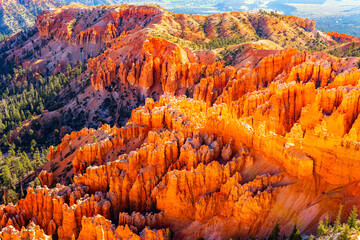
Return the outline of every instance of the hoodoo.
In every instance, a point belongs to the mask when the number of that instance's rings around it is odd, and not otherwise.
[[[280,14],[234,12],[206,16],[175,14],[154,6],[134,6],[130,5],[89,7],[73,4],[60,8],[42,12],[30,32],[19,33],[0,44],[0,52],[5,64],[16,64],[27,72],[17,71],[11,86],[28,80],[33,88],[51,74],[63,81],[56,94],[40,114],[31,114],[25,125],[13,131],[9,138],[10,144],[25,136],[28,129],[34,129],[32,134],[57,144],[48,148],[47,162],[22,179],[24,183],[36,175],[40,181],[40,186],[28,188],[23,198],[15,204],[0,205],[0,239],[160,239],[233,239],[266,238],[278,221],[281,235],[289,236],[295,224],[303,234],[315,234],[319,222],[328,216],[331,221],[335,220],[339,205],[343,205],[343,221],[354,206],[360,207],[360,143],[360,74],[357,57],[339,58],[328,54],[328,49],[357,42],[358,38],[332,33],[325,34],[316,29],[314,21]],[[41,88],[41,98],[51,88]]]

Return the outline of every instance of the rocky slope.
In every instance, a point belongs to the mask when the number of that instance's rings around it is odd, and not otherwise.
[[[150,6],[109,6],[89,7],[73,4],[54,11],[46,11],[38,16],[36,27],[11,38],[0,46],[1,57],[8,66],[19,65],[28,70],[34,71],[43,76],[65,71],[69,63],[74,67],[79,60],[88,63],[88,70],[77,79],[73,81],[58,95],[57,106],[44,106],[52,110],[63,107],[58,111],[43,116],[49,121],[54,118],[62,118],[62,124],[53,127],[59,129],[66,125],[65,129],[80,130],[83,126],[98,127],[103,123],[122,125],[126,122],[133,108],[142,105],[146,97],[151,97],[156,100],[165,92],[173,94],[184,94],[187,89],[191,96],[196,83],[220,66],[220,61],[239,67],[253,64],[260,59],[279,50],[284,46],[310,50],[338,45],[338,43],[329,36],[318,31],[314,21],[288,16],[237,12],[205,16],[174,14],[159,8]],[[13,68],[1,67],[0,72],[7,74]],[[79,118],[72,122],[74,116]]]
[[[86,7],[79,5],[71,5],[52,11],[47,11],[39,15],[36,27],[22,39],[14,37],[1,45],[6,61],[18,63],[36,70],[38,74],[62,72],[68,63],[75,64],[80,60],[87,61],[87,69],[59,93],[59,102],[64,102],[63,107],[38,116],[28,127],[37,126],[42,136],[47,136],[41,125],[58,118],[64,137],[60,144],[49,148],[48,163],[43,166],[39,178],[43,186],[27,190],[27,195],[15,205],[1,205],[0,210],[0,235],[1,239],[26,238],[30,235],[45,239],[99,239],[157,239],[195,239],[201,237],[208,239],[248,238],[253,235],[259,238],[267,237],[278,220],[282,234],[289,235],[295,223],[303,233],[313,233],[327,212],[334,220],[339,204],[343,204],[346,216],[353,205],[360,206],[359,194],[360,166],[359,153],[359,89],[360,71],[357,67],[358,58],[338,58],[319,52],[302,51],[322,47],[338,46],[341,41],[316,30],[314,21],[287,16],[235,12],[206,16],[174,14],[152,6],[114,6]],[[87,127],[65,134],[76,127],[69,122],[74,122]],[[75,120],[81,112],[84,123]],[[32,55],[24,53],[40,46]],[[87,78],[88,84],[78,82]]]
[[[35,20],[37,15],[44,10],[55,8],[61,6],[61,4],[53,0],[0,0],[0,35],[6,35],[20,31],[32,26],[35,24]]]

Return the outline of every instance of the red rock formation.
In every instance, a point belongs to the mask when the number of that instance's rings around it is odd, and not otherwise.
[[[38,177],[40,181],[42,186],[44,187],[45,186],[51,187],[51,186],[53,182],[53,173],[49,173],[46,171],[41,171],[41,172]]]
[[[297,71],[296,65],[292,70],[285,70],[274,79],[267,88],[263,87],[253,93],[249,91],[230,104],[213,104],[181,97],[161,97],[157,103],[149,98],[144,106],[134,110],[130,122],[121,129],[105,125],[98,130],[85,130],[66,136],[58,149],[67,149],[71,140],[78,151],[73,163],[76,167],[79,161],[88,161],[74,178],[75,185],[68,187],[59,186],[53,190],[43,189],[29,190],[27,197],[15,206],[4,206],[1,215],[1,226],[14,225],[19,231],[28,219],[39,225],[47,235],[57,232],[60,239],[75,237],[84,238],[86,232],[95,239],[100,233],[109,238],[120,236],[164,238],[165,230],[151,231],[146,227],[154,229],[171,228],[176,238],[201,237],[209,238],[215,233],[218,238],[245,237],[250,235],[265,236],[273,227],[265,219],[276,216],[273,210],[282,200],[287,191],[298,191],[301,184],[311,180],[314,173],[329,185],[320,187],[326,194],[334,186],[351,183],[359,179],[356,169],[360,165],[355,161],[349,164],[348,156],[356,160],[356,146],[349,143],[358,140],[357,89],[321,87],[315,88],[315,82],[304,77],[297,83],[287,81],[292,72]],[[126,145],[135,141],[143,144],[130,153],[117,155],[116,160],[107,160],[119,142]],[[296,219],[294,214],[307,210],[306,206],[295,202],[286,210],[291,220]],[[306,203],[311,204],[318,194],[312,187],[308,193]],[[82,137],[97,136],[97,143],[86,144]],[[51,150],[50,155],[53,162],[60,155],[60,151]],[[115,229],[107,219],[118,220],[120,226]],[[329,211],[325,206],[328,200],[324,199],[320,208]],[[139,211],[130,215],[123,212],[129,209]],[[326,162],[316,149],[321,149],[326,156]],[[343,171],[333,170],[333,165],[340,166]],[[334,127],[341,120],[342,127]],[[290,224],[283,231],[292,230]],[[150,213],[156,208],[161,213]],[[225,81],[224,85],[230,85],[232,81]],[[87,167],[96,163],[101,166]],[[43,183],[46,174],[42,172]],[[219,221],[225,218],[229,221]]]
[[[326,32],[324,33],[328,35],[338,42],[344,43],[345,42],[350,42],[355,41],[360,39],[353,36],[350,36],[346,34],[342,33],[339,34],[339,33],[331,31],[332,32]]]
[[[17,239],[22,240],[29,239],[50,240],[52,239],[52,237],[45,234],[44,233],[43,229],[42,229],[37,225],[35,225],[32,221],[27,228],[23,228],[19,231],[15,229],[12,225],[10,225],[2,229],[1,233],[0,231],[0,236],[2,240],[12,240]]]
[[[159,184],[151,195],[157,199],[157,208],[164,211],[165,218],[173,219],[172,225],[176,229],[176,221],[184,221],[185,218],[192,221],[211,222],[211,218],[220,218],[237,219],[239,223],[239,228],[235,230],[239,236],[247,236],[252,233],[254,229],[258,228],[257,224],[261,222],[261,216],[265,215],[275,197],[275,191],[271,185],[282,179],[279,177],[259,178],[248,184],[242,185],[238,183],[242,181],[240,173],[236,173],[243,162],[242,160],[234,160],[223,167],[217,162],[212,162],[205,167],[202,163],[197,168],[190,171],[175,171],[165,176],[163,181]],[[220,229],[225,226],[218,222],[216,228]],[[249,222],[253,223],[250,228],[243,226]],[[204,232],[199,232],[206,237],[210,237]]]
[[[220,51],[195,51],[197,41],[209,42],[221,36],[232,38],[232,28],[238,29],[242,37],[254,38],[258,36],[256,29],[263,27],[263,35],[277,43],[286,42],[284,35],[295,37],[294,33],[304,32],[304,42],[318,32],[313,21],[289,16],[280,18],[258,13],[228,13],[204,16],[172,14],[156,7],[142,6],[104,6],[96,8],[77,8],[73,6],[43,13],[38,18],[39,38],[57,41],[62,46],[83,46],[83,54],[77,54],[63,63],[86,58],[81,55],[90,54],[99,55],[88,60],[88,69],[83,76],[89,76],[91,84],[84,95],[91,98],[89,105],[99,105],[99,99],[120,95],[133,107],[135,97],[152,96],[145,101],[145,105],[132,110],[131,118],[122,128],[103,125],[98,129],[84,129],[64,136],[62,143],[49,149],[48,162],[39,176],[43,186],[49,186],[63,176],[74,181],[68,186],[58,185],[54,188],[28,189],[26,198],[14,205],[0,206],[0,236],[9,238],[30,234],[39,236],[56,234],[61,239],[168,239],[171,229],[175,239],[194,239],[201,237],[210,239],[248,238],[252,235],[261,238],[267,237],[275,222],[279,221],[282,233],[288,235],[295,224],[306,233],[312,233],[316,229],[313,225],[328,212],[333,216],[340,202],[345,204],[345,211],[355,205],[360,206],[358,183],[360,176],[359,142],[360,138],[360,93],[358,87],[360,76],[358,69],[350,69],[354,60],[340,60],[322,53],[313,53],[280,47],[257,50],[250,46],[260,46],[261,42],[246,45],[246,54],[236,49],[233,66],[225,66],[224,61],[216,61]],[[337,44],[329,37],[320,35],[326,44]],[[98,19],[90,24],[85,18],[93,19],[97,13]],[[133,94],[127,100],[124,93],[130,90]],[[111,88],[118,89],[112,96],[109,92]],[[295,39],[293,44],[305,44]],[[53,164],[58,164],[59,168],[51,169]],[[104,45],[107,49],[98,54]],[[229,52],[239,47],[231,46]]]
[[[116,73],[116,66],[114,62],[111,59],[107,61],[100,66],[97,66],[94,64],[91,58],[88,63],[88,65],[92,70],[96,72],[96,74],[91,75],[91,82],[92,86],[96,89],[102,89],[102,86],[106,86],[110,84],[113,78],[114,80]]]
[[[349,69],[349,70],[336,76],[334,80],[330,85],[329,83],[329,87],[337,88],[343,86],[350,85],[354,86],[358,85],[358,81],[360,80],[360,70],[357,68],[352,68],[354,69]]]
[[[86,239],[103,239],[107,240],[118,239],[146,240],[150,239],[161,240],[168,240],[167,230],[151,230],[146,228],[138,235],[131,230],[128,225],[115,227],[110,221],[99,215],[94,216],[96,217],[89,218],[83,217],[82,222],[82,229],[79,235],[79,240]]]
[[[129,225],[134,227],[137,229],[143,229],[147,226],[151,227],[152,228],[158,228],[167,225],[163,213],[154,213],[156,214],[151,213],[147,213],[144,215],[138,212],[132,212],[130,216],[128,213],[120,212],[119,217],[119,225]]]

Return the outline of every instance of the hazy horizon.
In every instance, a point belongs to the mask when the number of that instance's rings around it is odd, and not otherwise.
[[[186,0],[74,0],[60,0],[60,2],[66,3],[75,2],[89,5],[110,4],[157,4],[172,12],[190,14],[210,14],[233,11],[258,11],[261,9],[267,11],[277,11],[278,13],[312,19],[317,21],[317,28],[326,31],[334,31],[351,35],[360,36],[360,21],[358,13],[360,9],[360,1],[350,0],[198,0],[194,1]]]

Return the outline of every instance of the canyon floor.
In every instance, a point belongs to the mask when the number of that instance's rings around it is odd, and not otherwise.
[[[353,206],[360,207],[360,88],[359,58],[352,54],[360,44],[358,38],[334,33],[324,33],[316,29],[312,20],[264,12],[256,13],[234,12],[206,16],[175,14],[154,6],[135,6],[129,5],[88,7],[76,3],[58,9],[45,11],[38,16],[35,26],[8,39],[0,44],[0,56],[6,64],[20,66],[29,72],[21,77],[14,72],[13,83],[29,81],[35,84],[44,77],[64,73],[68,66],[77,68],[79,61],[86,63],[86,68],[64,85],[56,97],[56,103],[12,132],[17,138],[26,129],[33,129],[38,138],[53,139],[53,129],[60,129],[61,143],[49,147],[48,162],[32,175],[39,178],[42,186],[27,189],[26,197],[15,204],[0,205],[0,239],[233,239],[266,238],[278,221],[282,235],[289,236],[294,226],[306,235],[315,234],[319,221],[329,215],[331,222],[335,220],[339,206],[343,204],[343,221],[347,218]],[[343,53],[340,58],[329,54],[336,51]],[[8,70],[1,67],[2,74]]]

